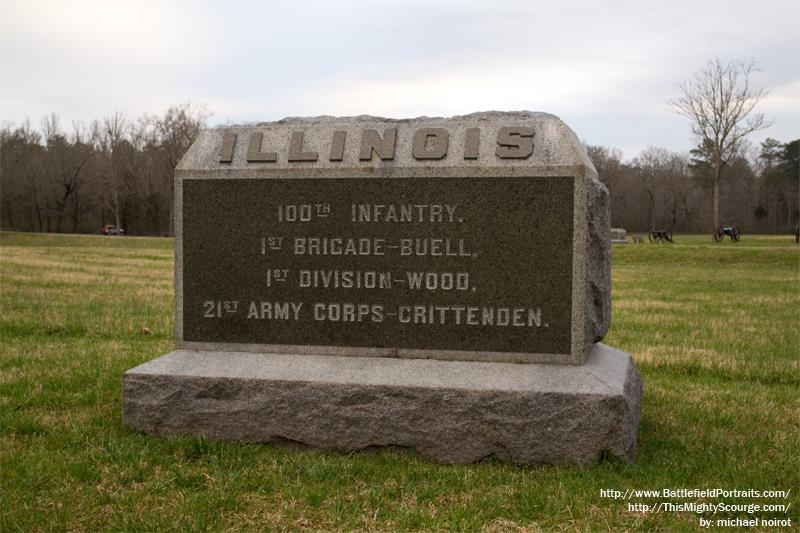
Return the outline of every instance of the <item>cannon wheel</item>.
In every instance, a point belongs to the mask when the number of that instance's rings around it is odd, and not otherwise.
[[[654,243],[657,242],[658,238],[655,232],[655,228],[652,228],[648,234],[648,239],[650,243]]]
[[[735,224],[732,228],[731,239],[733,242],[737,242],[741,239],[740,238],[741,235],[739,227]]]
[[[671,243],[673,243],[673,232],[671,228],[668,228],[666,231],[666,240],[667,240]]]
[[[712,237],[714,241],[715,242],[719,242],[722,240],[724,233],[723,228],[722,226],[718,226],[712,233]]]

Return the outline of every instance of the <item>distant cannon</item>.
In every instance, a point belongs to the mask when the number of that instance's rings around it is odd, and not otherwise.
[[[712,237],[715,242],[719,242],[724,239],[725,236],[729,236],[732,242],[738,242],[740,239],[741,233],[739,228],[736,224],[732,226],[718,226],[714,232],[712,233]]]
[[[648,234],[648,238],[651,243],[662,242],[668,242],[673,243],[673,233],[671,228],[660,229],[652,228]]]

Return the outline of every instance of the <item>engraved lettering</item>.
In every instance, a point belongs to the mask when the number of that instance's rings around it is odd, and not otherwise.
[[[327,255],[358,256],[384,256],[386,243],[385,239],[377,238],[353,238],[331,237],[295,237],[293,241],[293,251],[294,255],[319,255],[323,256]]]
[[[333,132],[329,161],[334,162],[342,161],[344,158],[345,144],[347,132],[342,130],[338,130]]]
[[[313,209],[311,204],[303,204],[299,205],[293,204],[284,205],[282,204],[278,206],[278,218],[279,222],[307,222],[312,220],[313,216]]]
[[[398,306],[397,321],[404,324],[460,325],[467,326],[533,327],[541,327],[541,309],[537,308],[506,307],[452,306],[445,306],[415,304]]]
[[[466,130],[464,150],[464,160],[471,160],[478,159],[479,155],[480,137],[480,128],[469,128]]]
[[[348,270],[344,271],[336,270],[299,270],[298,287],[305,288],[332,288],[337,289],[341,288],[348,289],[352,288],[361,289],[393,289],[393,280],[392,273],[388,271],[356,271]]]
[[[251,163],[254,162],[273,162],[277,161],[277,154],[274,152],[262,152],[262,145],[264,136],[263,132],[253,132],[250,136],[247,154],[247,162]]]
[[[183,306],[187,342],[199,341],[286,345],[288,351],[300,346],[355,346],[381,354],[390,350],[453,350],[452,358],[469,351],[477,359],[488,353],[511,352],[498,360],[538,361],[536,354],[568,354],[573,345],[572,248],[564,245],[574,234],[574,184],[567,179],[518,177],[513,159],[499,159],[488,177],[476,169],[470,178],[401,169],[368,170],[390,164],[374,154],[387,139],[385,127],[397,129],[393,151],[406,163],[417,156],[412,149],[433,152],[445,136],[406,124],[366,125],[377,131],[368,161],[357,164],[362,125],[333,126],[321,138],[311,125],[294,123],[279,128],[221,129],[212,138],[213,159],[222,154],[223,137],[230,132],[236,165],[242,165],[251,151],[261,160],[266,151],[274,151],[285,173],[265,172],[270,163],[252,163],[250,171],[230,173],[223,164],[211,163],[227,180],[186,180],[183,191],[193,220],[186,228],[187,263],[194,272],[214,263],[215,281],[195,275]],[[518,128],[499,129],[520,124],[513,120],[503,124],[458,130],[444,156],[454,170],[472,165],[458,156],[483,158],[499,147],[516,157],[532,150],[533,137]],[[297,173],[301,164],[286,161],[318,152],[317,160],[330,170]],[[354,175],[334,163],[325,163],[325,155],[363,168]],[[498,173],[501,166],[509,167],[509,175]]]
[[[500,127],[497,131],[497,139],[496,156],[502,159],[525,159],[532,155],[534,143],[534,130],[530,126]],[[411,156],[417,160],[440,160],[446,157],[449,151],[449,132],[444,128],[421,128],[414,131],[411,146]],[[389,126],[381,133],[375,129],[364,129],[361,133],[361,143],[359,149],[359,161],[371,161],[376,154],[379,160],[389,161],[394,159],[396,147],[398,128]],[[288,162],[315,162],[320,159],[317,151],[304,149],[304,130],[291,132],[288,149]],[[246,157],[247,163],[277,162],[277,152],[263,151],[264,132],[255,132],[250,135]],[[463,160],[477,160],[480,154],[481,128],[466,128],[464,135]],[[332,132],[329,156],[330,162],[339,162],[344,160],[347,136],[347,130],[336,130]],[[232,163],[238,134],[232,131],[223,132],[218,158],[219,163]]]
[[[425,256],[470,257],[473,255],[466,250],[465,239],[459,239],[455,240],[448,238],[405,238],[400,240],[399,250],[401,256]]]
[[[477,316],[479,311],[478,307],[467,307],[467,325],[480,325]]]
[[[229,131],[223,132],[223,136],[219,154],[219,163],[231,163],[233,158],[234,150],[237,137],[236,133]]]
[[[287,302],[282,304],[276,304],[274,308],[275,319],[280,319],[284,320],[288,319],[289,315],[289,306]]]
[[[313,162],[318,160],[318,153],[314,151],[303,151],[303,147],[304,131],[294,131],[291,135],[288,156],[288,162]]]
[[[351,204],[350,217],[350,222],[374,222],[411,223],[424,222],[441,223],[445,222],[452,223],[456,222],[456,214],[457,204]]]
[[[251,301],[248,308],[247,319],[274,320],[300,320],[300,314],[303,304],[302,302],[279,302]]]
[[[395,151],[397,132],[397,128],[386,128],[382,137],[375,129],[365,129],[362,133],[361,143],[359,155],[359,160],[364,161],[368,161],[372,159],[373,152],[382,160],[393,160]]]
[[[364,322],[366,321],[378,323],[384,321],[384,310],[381,304],[345,303],[336,302],[324,303],[318,302],[313,304],[313,316],[315,321],[342,322]]]
[[[447,155],[449,140],[449,133],[443,128],[421,128],[416,131],[413,137],[412,148],[412,154],[415,159],[422,160],[438,160],[443,158]]]
[[[541,308],[535,309],[528,309],[528,327],[532,326],[541,327]]]
[[[498,129],[496,154],[499,158],[506,159],[523,159],[527,158],[532,154],[533,148],[533,137],[534,133],[533,128],[527,127],[503,127]]]
[[[410,307],[406,306],[401,306],[398,310],[398,320],[402,323],[411,323]]]
[[[508,308],[498,308],[497,311],[497,317],[496,324],[499,326],[508,326],[510,319],[510,313]]]

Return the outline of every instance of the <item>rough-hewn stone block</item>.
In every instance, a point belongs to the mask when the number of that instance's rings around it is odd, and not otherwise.
[[[642,381],[629,354],[597,343],[584,365],[522,364],[307,355],[177,351],[127,371],[123,378],[124,422],[133,428],[159,435],[202,435],[216,439],[282,443],[290,441],[316,448],[355,451],[378,446],[408,447],[437,461],[449,463],[471,462],[492,456],[524,463],[589,463],[604,450],[629,461],[634,456],[637,429],[641,413]]]

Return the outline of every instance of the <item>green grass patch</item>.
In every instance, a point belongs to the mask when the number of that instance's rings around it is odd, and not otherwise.
[[[693,513],[642,513],[629,510],[626,502],[602,497],[600,490],[683,488],[792,489],[789,514],[759,513],[761,517],[786,516],[798,523],[800,468],[800,249],[790,236],[744,236],[740,243],[712,243],[710,236],[676,236],[676,244],[630,244],[613,246],[613,325],[605,342],[633,353],[645,381],[644,412],[636,461],[628,465],[607,457],[593,467],[526,467],[494,461],[471,465],[438,465],[414,455],[390,450],[352,454],[305,452],[277,446],[216,442],[195,438],[160,439],[129,430],[121,423],[120,380],[123,371],[169,351],[173,345],[172,240],[0,233],[0,531],[296,531],[300,530],[377,531],[698,531],[698,516]],[[635,501],[651,504],[661,500],[641,498]]]

